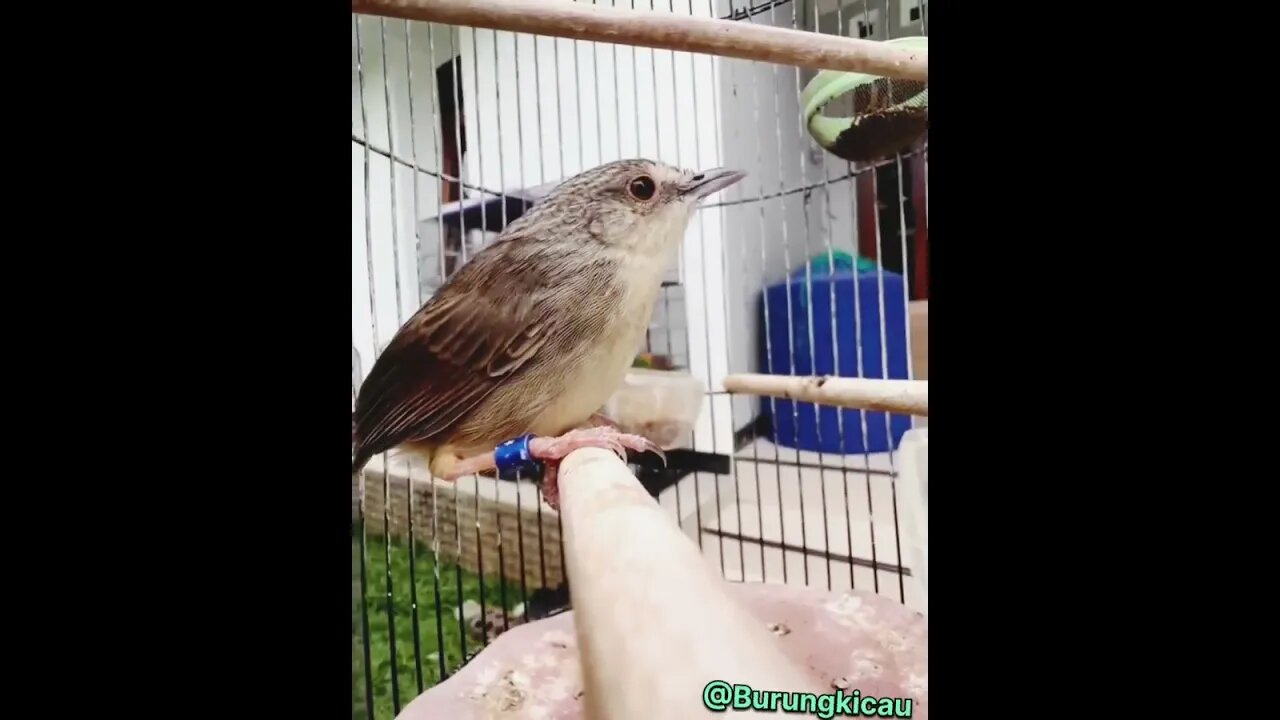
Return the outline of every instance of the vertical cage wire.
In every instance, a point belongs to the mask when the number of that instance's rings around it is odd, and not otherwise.
[[[693,142],[695,164],[700,164],[702,160],[698,128],[701,127],[698,97],[697,81],[700,74],[696,68],[698,56],[694,54],[687,54],[689,59],[694,125]],[[709,307],[707,268],[705,248],[706,241],[705,208],[699,208],[696,212],[698,235],[699,264],[703,274],[703,280],[701,284],[702,306],[704,310]],[[712,476],[716,511],[716,530],[722,529],[720,486],[719,477]],[[704,323],[704,339],[707,343],[704,357],[708,378],[713,377],[709,323]],[[719,563],[722,575],[725,567],[724,548],[724,535],[717,532]],[[708,404],[714,444],[716,423],[715,401],[714,396]],[[702,537],[701,498],[696,493],[695,500],[698,504],[699,524],[699,543]],[[701,483],[701,473],[695,473],[695,492]],[[694,15],[693,0],[688,0],[689,14]],[[692,332],[692,328],[686,324],[686,333]],[[692,348],[692,343],[686,340],[686,347]],[[675,71],[675,63],[673,58],[673,74]],[[679,87],[673,81],[673,88]],[[674,0],[672,9],[674,13]]]
[[[661,124],[659,103],[657,101],[659,91],[657,64],[658,50],[648,49],[650,60],[650,77],[652,81],[653,115],[655,138],[655,152],[658,157],[663,157]],[[662,295],[664,326],[666,338],[665,350],[674,358],[675,352],[671,322],[672,317],[669,293],[664,291]],[[678,488],[674,494],[676,519],[677,524],[683,531],[684,523],[684,516],[681,499],[681,493]],[[650,0],[650,10],[656,9],[655,0]],[[698,529],[699,546],[701,549],[701,528]],[[697,480],[695,475],[695,489]],[[674,63],[674,54],[671,55]]]
[[[392,554],[392,544],[390,540],[391,514],[391,468],[388,455],[383,453],[383,490],[384,566],[386,607],[391,673],[390,678],[393,711],[398,714],[401,708],[400,697],[394,588]],[[398,226],[399,218],[396,212],[396,164],[389,160],[387,164],[389,187],[388,194],[391,218],[391,236],[396,327],[400,325],[403,304],[401,298]],[[386,129],[389,155],[395,157],[395,133],[392,126],[392,119],[390,91],[390,70],[387,60],[386,19],[378,18],[379,28]],[[366,213],[371,210],[366,205]],[[371,278],[370,287],[374,284]]]
[[[853,557],[853,548],[852,519],[849,501],[849,481],[848,464],[841,461],[841,485],[846,527],[846,546],[849,556]],[[833,340],[833,367],[839,367],[839,329],[836,315],[833,311],[831,321],[832,325],[831,329]],[[847,447],[843,411],[836,414],[840,446],[842,450]],[[826,234],[829,263],[834,266],[835,258],[832,246],[832,236],[830,231]],[[844,26],[843,4],[838,4],[836,8],[838,29],[843,30]],[[850,589],[857,588],[853,561],[848,563]],[[823,185],[827,206],[831,208],[832,196],[829,185]],[[836,307],[835,284],[831,282],[831,307]],[[825,153],[822,157],[823,176],[828,177]],[[852,163],[845,162],[846,174],[852,178]],[[815,5],[815,26],[818,21],[818,12]],[[855,181],[851,178],[849,182],[851,188]],[[855,325],[860,321],[855,318]],[[830,586],[830,573],[828,579]]]
[[[799,501],[800,517],[800,543],[804,584],[809,585],[807,531],[805,520],[805,508],[802,478],[796,484]],[[782,127],[784,121],[780,112],[779,98],[777,93],[779,70],[778,65],[771,65],[775,91],[773,95],[774,119],[774,135],[777,146],[777,155],[780,168],[783,154]],[[782,224],[783,263],[788,273],[792,267],[791,246],[788,230],[788,224],[785,220]],[[786,294],[786,325],[788,329],[795,327],[792,294],[788,286]],[[798,404],[791,403],[793,427],[798,435],[800,425]],[[779,488],[780,540],[786,546],[786,529],[781,520],[782,506],[782,494]],[[788,367],[784,370],[793,376],[796,372],[794,349],[788,353]],[[776,26],[778,22],[775,2],[769,5],[770,24]],[[792,438],[795,445],[795,455],[797,466],[801,461],[798,436]],[[779,192],[785,192],[785,176],[779,172]],[[775,372],[770,358],[767,373]],[[793,335],[788,342],[793,346],[795,341]],[[781,448],[775,445],[776,452],[780,453]],[[776,454],[774,458],[780,458],[780,454]],[[785,218],[785,200],[783,210]]]
[[[871,460],[869,452],[864,452],[863,457],[865,472],[864,476],[868,511],[868,527],[870,538],[873,589],[877,594],[880,590],[880,575],[875,527],[875,513],[873,503],[873,493],[871,477]],[[864,362],[862,339],[860,274],[855,273],[853,282],[854,286],[854,315],[856,355],[859,376],[865,377],[867,372]],[[859,413],[862,444],[865,451],[869,446],[869,436],[868,417],[866,413]],[[862,16],[864,24],[870,22],[869,7],[864,3]],[[872,206],[872,214],[878,226],[878,209],[873,195]],[[856,200],[856,181],[849,184]],[[880,336],[881,342],[885,341],[883,330]]]
[[[521,606],[528,609],[529,601],[525,565],[523,510],[521,492],[522,476],[517,476],[514,486],[516,503],[517,533],[517,552],[520,571],[520,588]],[[517,187],[522,188],[526,186],[523,128],[522,123],[516,121],[517,139]],[[521,87],[519,79],[520,55],[520,36],[513,36],[514,49],[514,69],[516,80],[516,108],[518,117],[522,108],[520,92]],[[506,612],[506,603],[504,599],[504,630],[510,630],[510,619]],[[505,563],[503,563],[503,572],[505,575]],[[500,482],[496,487],[501,488]]]
[[[826,484],[824,479],[820,484],[823,509],[823,523],[827,585],[828,590],[832,589],[832,574],[830,546],[831,537],[827,515]],[[838,373],[839,361],[839,343],[836,308],[836,284],[832,282],[828,284],[830,306],[832,310],[830,320],[832,339],[832,365]],[[846,515],[846,529],[850,523],[847,494],[848,474],[845,463],[840,462],[840,471],[844,496],[844,507]],[[828,223],[823,234],[829,266],[834,267],[835,256],[830,227]],[[843,420],[843,413],[836,413],[838,439],[842,450],[846,447]],[[824,212],[830,214],[831,196],[829,183],[824,183],[822,189],[825,199]],[[826,153],[819,155],[821,162],[820,169],[823,180],[829,180]],[[837,25],[842,28],[842,5],[836,5]],[[814,27],[819,27],[819,7],[814,4]],[[852,563],[850,563],[850,582],[852,587],[853,581]],[[797,86],[800,82],[799,68],[797,68]],[[852,544],[850,540],[849,548],[852,553]],[[812,305],[810,305],[812,323]]]
[[[359,625],[352,628],[359,640],[358,644],[361,650],[361,673],[362,687],[353,686],[353,715],[358,706],[363,704],[367,717],[372,718],[374,714],[372,676],[368,669],[372,667],[372,656],[367,601],[368,593],[367,572],[367,533],[364,521],[365,511],[365,497],[362,473],[357,482],[353,536],[353,550],[357,558],[356,579],[353,583],[353,589],[359,593],[353,600],[353,604],[358,607]],[[357,383],[361,377],[359,355],[353,346],[353,360],[354,366],[352,392],[352,410],[354,414],[357,394]],[[359,692],[363,690],[363,703],[359,703]]]
[[[741,536],[743,528],[742,501],[742,494],[739,486],[738,463],[737,459],[738,449],[736,445],[729,449],[734,456],[728,465],[729,473],[729,484],[733,490],[737,534]],[[728,289],[720,294],[722,316],[726,324],[733,326],[732,306],[729,300]],[[717,260],[722,277],[727,274],[730,266],[730,260],[727,247],[722,239]],[[712,97],[721,98],[720,72],[717,59],[712,57],[713,71],[711,75],[712,87]],[[722,147],[722,139],[720,129],[723,123],[721,114],[717,106],[712,127],[714,144],[718,148]],[[745,546],[738,540],[737,551],[739,563],[738,579],[746,582]],[[732,397],[727,404],[729,422],[736,438],[736,421]],[[723,206],[717,209],[719,227],[723,230],[726,226],[725,217],[727,211]],[[707,0],[709,17],[717,17],[715,0]],[[710,359],[710,327],[708,323],[707,332],[708,359]],[[729,358],[726,356],[726,371],[731,371]],[[704,282],[704,293],[709,292]],[[713,375],[709,365],[708,376]],[[717,497],[719,492],[719,482],[717,481]],[[721,524],[718,529],[724,530]],[[722,575],[724,570],[722,561]]]
[[[408,530],[410,608],[414,654],[414,665],[417,694],[423,692],[425,688],[421,632],[417,590],[417,539],[414,529],[414,491],[412,462],[406,459],[406,522]],[[408,103],[411,160],[413,165],[411,181],[412,199],[411,206],[413,219],[419,216],[418,197],[419,175],[412,97],[412,86],[411,31],[406,21],[403,25],[405,39],[406,81],[409,97]],[[421,241],[419,227],[415,221],[413,228],[415,261],[421,257]],[[421,280],[415,284],[415,307],[422,303]],[[383,77],[389,89],[389,73]],[[391,162],[391,167],[394,175],[395,163]],[[384,58],[386,51],[384,30]]]
[[[867,490],[867,514],[868,534],[870,541],[870,559],[872,563],[872,587],[874,592],[879,592],[879,561],[876,534],[876,506],[874,508],[870,452],[864,452],[863,457],[864,483]],[[863,327],[861,309],[861,278],[859,273],[854,273],[854,334],[855,362],[858,367],[859,378],[868,374],[863,355]],[[864,450],[869,447],[870,432],[866,413],[859,413],[859,428]],[[849,183],[851,195],[858,205],[856,179]],[[868,6],[863,4],[863,23],[870,21]],[[872,214],[878,219],[878,210],[873,207]]]
[[[762,582],[768,582],[768,575],[764,540],[764,509],[761,490],[759,444],[753,440],[751,447],[755,485],[755,494],[757,510],[757,527],[763,541],[759,543],[761,576]],[[764,198],[764,184],[761,182],[756,203],[759,218],[761,267],[768,267],[765,239],[766,220]],[[758,85],[751,82],[753,99],[752,106],[753,128],[759,128],[760,122]],[[770,339],[768,312],[763,317],[766,358],[772,358]],[[747,252],[742,252],[742,273],[744,278],[750,276],[747,267]],[[756,168],[763,165],[761,145],[756,143]],[[782,555],[783,582],[786,583],[786,555],[784,551]],[[729,17],[737,17],[737,12],[733,6],[733,0],[729,0]],[[772,398],[762,399],[758,402],[772,404],[776,416],[776,401]],[[777,478],[778,493],[781,498],[781,479],[780,474]],[[779,527],[782,528],[781,502],[779,503]],[[752,15],[752,8],[748,7],[745,17],[749,19]],[[760,64],[752,60],[750,66],[754,71]],[[735,97],[737,88],[735,83],[734,93]],[[749,4],[752,0],[744,0]]]
[[[535,97],[538,102],[534,116],[538,147],[539,177],[539,185],[546,182],[545,156],[543,151],[545,146],[542,134],[541,101],[541,71],[539,42],[542,38],[534,36],[534,51],[533,64],[535,79]],[[543,513],[543,503],[535,500],[538,530],[539,574],[541,583],[540,587],[545,589],[549,585],[546,566],[546,545],[544,536]],[[558,88],[556,94],[556,115],[558,123],[560,116],[560,102]],[[526,599],[526,613],[530,608]],[[563,558],[563,545],[559,548]],[[561,157],[561,167],[563,170],[563,157]],[[520,65],[517,61],[517,74]],[[556,40],[552,39],[553,48]]]
[[[704,548],[704,527],[702,517],[702,502],[701,495],[702,473],[696,470],[693,473],[693,482],[695,517],[696,527],[695,526],[696,541],[700,551]],[[677,52],[669,51],[673,95],[678,92],[679,87],[677,65]],[[688,353],[690,366],[692,366],[692,347],[689,336],[690,329],[687,322],[683,325],[684,335],[684,347]],[[680,139],[678,133],[674,139],[674,164],[683,168],[680,149]],[[676,105],[672,103],[672,128],[679,127],[681,120]],[[675,14],[675,0],[668,0],[668,12]],[[696,447],[698,434],[695,428],[691,434],[691,441]],[[700,224],[702,219],[702,213],[700,209],[696,214]],[[698,121],[695,104],[694,123],[695,129]],[[680,491],[677,487],[677,498]],[[667,317],[668,324],[671,318]],[[685,302],[689,300],[686,295]]]
[[[816,320],[812,301],[813,283],[811,259],[814,255],[810,246],[811,228],[811,190],[806,190],[803,195],[805,286],[806,309],[808,314],[806,325],[810,350],[816,352],[815,333],[814,325]],[[823,467],[819,470],[818,481],[823,511],[823,523],[824,537],[828,537],[827,530],[828,523],[825,493],[825,462],[821,449],[818,454],[818,464]],[[797,484],[800,500],[802,547],[807,548],[807,536],[805,520],[804,482],[802,478]],[[800,10],[797,3],[793,2],[791,9],[791,29],[800,30]],[[820,448],[822,440],[822,426],[820,415],[816,419],[815,432]],[[793,70],[797,92],[802,88],[800,68],[796,67]],[[824,540],[825,557],[828,561],[826,570],[830,581],[829,548]],[[797,157],[801,170],[800,174],[803,178],[805,158],[803,152]],[[798,116],[794,118],[800,133],[804,133],[803,118]],[[809,584],[809,564],[807,556],[804,567],[805,582]],[[799,407],[793,404],[793,408]]]
[[[439,502],[438,485],[434,482],[430,484],[431,494],[432,587],[436,637],[436,657],[439,681],[448,677],[447,661],[444,646],[444,629],[442,613],[439,530],[438,513]],[[414,150],[414,213],[413,217],[415,232],[420,232],[420,217],[418,182],[421,173],[418,168],[416,125],[413,112],[413,95],[412,24],[405,20],[406,50],[406,76],[409,88],[410,131]],[[434,91],[428,94],[431,105],[433,160],[442,165],[440,129],[436,119],[440,116]],[[444,277],[446,270],[446,242],[443,224],[437,223],[436,228],[440,278]],[[443,172],[438,172],[436,176],[437,209],[443,204],[444,184]],[[435,58],[435,45],[432,27],[429,23],[426,27],[428,56]],[[421,279],[418,284],[419,290],[419,306],[425,301],[421,291],[422,284]],[[410,473],[409,483],[413,495],[413,477]],[[411,543],[416,543],[416,539],[411,532]],[[434,76],[430,76],[434,87]]]
[[[759,477],[761,462],[758,442],[753,442],[751,447],[755,479],[757,506],[757,525],[761,537],[760,548],[761,580],[767,582],[768,577],[764,538],[764,520],[761,487]],[[766,241],[765,186],[761,181],[756,201],[759,223],[761,268],[769,267]],[[758,83],[752,82],[752,104],[753,128],[758,131],[761,125],[759,108],[761,103]],[[770,314],[764,311],[763,318],[766,363],[771,367],[772,355]],[[755,8],[750,6],[751,0],[743,0],[749,4],[742,17],[754,25]],[[763,144],[756,143],[756,167],[763,167]],[[781,502],[778,502],[778,512],[780,539],[785,526]],[[783,583],[787,582],[786,551],[781,552]],[[775,398],[761,398],[759,402],[769,403],[775,417],[777,404]],[[782,497],[781,475],[775,475],[778,498]],[[742,256],[744,278],[749,276],[746,252]],[[738,17],[731,0],[729,6],[731,17]],[[753,71],[761,64],[753,61],[749,64]]]
[[[622,53],[612,44],[493,32],[469,28],[470,48],[460,39],[468,29],[404,21],[404,72],[393,78],[386,20],[378,18],[378,39],[363,36],[361,18],[353,16],[353,88],[360,101],[358,117],[353,113],[353,142],[360,146],[369,337],[375,357],[391,333],[378,306],[394,295],[394,323],[402,323],[407,313],[401,277],[419,277],[417,297],[419,307],[432,291],[424,278],[435,276],[442,282],[474,253],[476,229],[485,243],[508,221],[508,193],[532,185],[530,170],[526,169],[526,131],[535,135],[538,186],[609,160],[646,155],[646,117],[651,121],[654,157],[683,167],[703,163],[712,144],[718,157],[731,145],[755,145],[753,168],[747,159],[748,173],[766,175],[771,164],[779,169],[775,188],[764,179],[749,193],[745,187],[732,188],[719,201],[702,204],[692,227],[698,239],[687,238],[680,265],[693,260],[700,270],[694,288],[684,271],[670,290],[664,289],[645,348],[653,352],[657,339],[679,365],[714,380],[720,371],[716,359],[728,359],[727,371],[796,372],[794,347],[786,367],[773,367],[772,323],[788,325],[807,318],[807,340],[812,349],[818,323],[830,324],[831,357],[838,373],[842,355],[835,312],[836,285],[829,284],[831,318],[817,318],[813,304],[795,308],[787,291],[785,318],[751,312],[752,296],[772,282],[780,267],[784,281],[805,262],[801,281],[807,293],[815,292],[812,242],[817,236],[821,252],[834,268],[838,247],[857,246],[856,183],[860,176],[894,169],[899,243],[885,242],[879,228],[880,210],[873,206],[877,261],[884,267],[884,251],[896,243],[904,276],[909,276],[906,155],[856,169],[851,163],[834,177],[828,165],[833,162],[821,152],[806,162],[812,147],[801,118],[787,118],[802,88],[802,73],[772,64],[625,47]],[[530,580],[545,592],[551,583],[548,560],[559,555],[563,572],[563,535],[558,513],[552,530],[557,532],[556,543],[546,543],[544,517],[548,511],[539,498],[530,509],[538,531],[527,538],[522,487],[528,488],[527,480],[495,482],[492,494],[479,481],[469,499],[459,483],[442,495],[437,483],[415,474],[426,469],[382,455],[382,569],[368,563],[372,544],[365,511],[368,486],[359,480],[358,501],[353,504],[353,589],[359,587],[359,606],[353,606],[353,654],[363,655],[364,680],[353,677],[353,691],[363,685],[363,712],[373,718],[376,692],[381,703],[388,694],[393,715],[414,692],[419,693],[456,671],[491,641],[490,609],[497,623],[491,628],[494,636],[520,621],[510,614],[515,600],[529,612],[531,606]],[[694,428],[693,446],[709,444],[726,457],[725,471],[709,472],[697,467],[661,493],[673,502],[677,523],[692,530],[693,539],[724,575],[739,580],[777,581],[773,574],[780,562],[783,583],[821,584],[823,575],[827,588],[834,588],[837,564],[848,564],[848,587],[856,587],[855,568],[870,566],[873,591],[880,592],[882,572],[898,575],[897,599],[907,603],[897,515],[896,464],[892,445],[887,453],[873,453],[868,442],[867,414],[861,414],[862,458],[857,467],[845,456],[845,423],[842,413],[835,414],[841,452],[803,452],[793,437],[794,454],[756,431],[748,435],[747,446],[719,447],[725,429],[738,432],[739,405],[714,383],[708,387],[704,411],[711,438]],[[460,152],[464,141],[469,145],[455,176],[444,172],[443,110],[434,71],[445,49],[452,77],[452,99],[458,119],[452,130],[455,151]],[[778,10],[788,2],[728,0],[725,18],[808,29],[804,12],[809,5],[793,3],[789,19]],[[462,230],[455,263],[441,212],[446,207],[446,184],[458,187],[457,208],[471,202],[497,200],[501,227],[490,227],[490,214],[483,209],[477,222],[460,211],[454,224]],[[421,173],[434,183],[437,255],[428,271],[424,251]],[[441,496],[453,496],[454,599],[446,600],[442,535],[449,529],[441,516]],[[755,323],[760,334],[763,367],[755,368],[756,359],[730,356],[741,339],[737,333]],[[375,216],[389,205],[392,276],[387,284],[374,268],[386,260],[376,237],[383,227]],[[856,373],[866,376],[869,358],[863,358],[859,276],[854,272],[854,346]],[[880,377],[889,377],[884,275],[878,275]],[[717,15],[717,0],[667,0],[665,12]],[[401,215],[409,209],[413,226],[413,257],[419,258],[416,271],[404,274]],[[421,163],[417,112],[430,112],[432,166]],[[913,190],[913,202],[924,206],[917,221],[927,223],[927,146],[916,151],[923,157],[917,166],[923,191]],[[386,150],[378,148],[370,125],[372,103],[380,99],[385,124]],[[388,634],[383,643],[369,626],[374,595],[381,596]],[[428,64],[426,74],[416,68],[414,27],[425,26]],[[638,95],[633,109],[623,103],[624,82],[638,92],[643,85],[653,94],[651,112],[646,112]],[[567,164],[566,111],[572,113],[577,140],[577,167]],[[870,559],[854,544],[854,510],[867,524]],[[752,227],[760,244],[735,245],[728,237],[732,227]],[[474,642],[463,609],[472,598],[480,600],[481,613]],[[849,491],[849,475],[861,473],[866,484],[866,502],[863,509]],[[386,158],[389,182],[387,201],[373,197],[380,190],[374,166]],[[398,647],[397,622],[411,627],[411,662],[402,670],[398,656],[410,653],[407,637]],[[548,173],[546,140],[553,137],[558,144],[559,173]],[[728,117],[749,117],[755,135],[744,139],[741,129],[731,132]],[[391,666],[390,678],[374,675],[375,654],[386,652]],[[662,108],[682,93],[691,91],[686,114]],[[522,44],[532,46],[532,81],[523,80]],[[779,408],[774,398],[753,400],[743,406],[754,416],[755,410],[770,405],[775,419]],[[473,512],[474,548],[464,539],[464,504]],[[770,524],[765,493],[776,491],[776,534],[767,527]],[[693,323],[682,321],[690,313],[701,313],[700,346],[692,342]],[[404,464],[404,508],[392,508],[401,477],[392,478]],[[492,56],[494,74],[482,84],[481,52]],[[810,502],[821,502],[822,525],[820,542],[816,522],[809,518]],[[425,77],[428,97],[416,108],[415,78]],[[407,526],[408,546],[392,543],[393,525]],[[402,113],[407,112],[408,160],[401,157]],[[430,575],[418,575],[419,549],[430,556]],[[563,85],[561,63],[572,58],[571,85]],[[504,526],[501,508],[514,505],[514,526]],[[659,64],[669,64],[671,93],[665,92]],[[407,579],[392,572],[401,557],[409,559]],[[818,498],[806,498],[806,483],[816,476]],[[456,615],[456,629],[449,630],[444,615],[446,604]],[[846,5],[835,4],[836,22],[842,33]],[[420,612],[436,609],[432,624],[424,631]],[[412,184],[412,202],[404,203],[398,197],[405,184]],[[878,524],[892,522],[892,537],[877,535]],[[473,551],[476,568],[464,572],[463,558]],[[419,503],[430,506],[429,521],[419,522]],[[375,89],[377,69],[370,62],[381,59],[382,87]],[[801,410],[794,402],[788,414],[798,428]],[[486,113],[480,107],[485,92],[497,113]],[[430,532],[430,546],[418,546],[418,533]],[[549,49],[554,81],[543,75]],[[587,144],[594,133],[596,157],[588,160]],[[876,455],[887,455],[888,470],[872,462]],[[755,497],[755,513],[743,512],[746,499]],[[649,78],[642,77],[643,54],[648,53]],[[872,490],[887,481],[889,499]],[[903,300],[910,301],[910,281],[904,277]],[[583,78],[580,63],[591,65],[592,78]],[[515,159],[503,147],[510,135],[515,151]],[[864,23],[869,19],[870,2],[861,3]],[[398,168],[408,169],[412,183],[400,179]],[[891,417],[884,417],[886,435],[892,440]],[[921,8],[921,28],[927,28],[927,5]],[[554,137],[544,113],[554,112]],[[450,635],[456,640],[457,649],[445,651]],[[713,237],[721,242],[714,253],[707,246]],[[813,23],[820,26],[819,8],[814,4]],[[372,52],[370,42],[381,39],[380,52]],[[707,497],[702,484],[709,477],[712,492]],[[630,143],[626,135],[633,120],[635,137]],[[594,109],[583,91],[594,90]],[[426,648],[434,632],[434,658]],[[693,508],[686,508],[684,493],[692,495]],[[888,0],[883,4],[885,21],[891,16]],[[712,322],[715,307],[724,326]],[[848,195],[840,192],[839,183],[849,183]],[[493,522],[493,534],[486,535],[483,526]],[[846,222],[852,236],[836,229]],[[562,58],[562,43],[574,50]],[[735,532],[728,532],[725,522],[736,522]],[[826,484],[838,473],[840,486]],[[844,518],[843,540],[836,518]],[[908,373],[912,372],[908,331]],[[823,572],[811,572],[811,558]],[[608,105],[614,121],[604,122]],[[601,76],[612,75],[612,89]],[[440,29],[449,41],[437,42]],[[684,132],[692,120],[693,137]],[[703,543],[708,531],[715,543]],[[497,148],[483,138],[497,138]],[[521,119],[532,111],[530,125]],[[370,582],[371,571],[382,583]],[[772,109],[773,120],[761,116]],[[737,285],[729,275],[740,273]],[[604,128],[612,127],[608,143]],[[408,97],[404,108],[399,107],[401,98]],[[430,607],[419,598],[431,597]],[[405,81],[407,92],[395,84]],[[793,562],[803,563],[798,574]],[[886,562],[886,552],[897,562]]]
[[[366,711],[369,718],[374,718],[374,693],[372,675],[372,655],[368,606],[369,593],[368,580],[368,543],[365,506],[365,484],[362,476],[360,480],[359,530],[360,534],[360,583],[362,628],[364,644],[364,687]],[[372,218],[370,206],[370,151],[367,140],[364,149],[363,175],[365,240],[369,267],[369,298],[371,318],[371,335],[375,350],[378,342],[376,290],[373,280]],[[365,71],[365,55],[363,42],[360,33],[360,22],[358,17],[353,17],[354,38],[357,58],[357,78],[360,103],[361,132],[368,138],[368,117],[364,101]]]
[[[483,579],[486,575],[484,560],[480,492],[480,483],[477,477],[474,496],[474,525],[476,546],[477,571],[482,580],[479,602],[482,638],[481,647],[488,644],[488,606]],[[478,100],[480,93],[479,51],[477,39],[479,29],[471,27],[472,50],[471,54],[474,96]],[[483,186],[485,182],[484,159],[484,148],[485,142],[475,143],[476,169],[477,182]],[[474,126],[478,136],[482,136],[484,125],[479,118],[483,115],[476,106],[471,114],[475,116]],[[488,213],[480,212],[480,237],[487,239],[488,229]],[[494,76],[495,83],[500,82],[500,78]],[[499,192],[501,192],[501,179],[499,179]],[[466,163],[464,159],[460,166]]]
[[[456,554],[455,574],[456,608],[461,661],[465,662],[468,656],[467,648],[468,630],[465,621],[465,607],[462,562],[463,552],[460,486],[454,482],[452,492]],[[451,53],[449,62],[452,78],[451,89],[454,111],[453,131],[455,138],[455,151],[458,155],[457,172],[458,202],[462,201],[467,189],[463,180],[467,174],[462,159],[463,150],[461,125],[464,121],[459,93],[461,84],[456,57],[458,46],[458,29],[450,27],[449,33]],[[460,267],[467,259],[467,239],[464,212],[459,217],[458,248],[459,258],[455,267]],[[441,283],[445,282],[448,277],[441,277]],[[438,508],[433,508],[433,513],[438,514]]]
[[[506,580],[505,557],[503,543],[502,524],[498,513],[495,518],[496,542],[498,557],[500,592],[499,603],[503,620],[503,630],[510,629],[510,620],[507,607],[508,600]],[[503,110],[501,103],[501,75],[500,71],[495,79],[494,86],[498,111],[495,115],[498,134],[501,139]],[[504,175],[500,174],[498,185],[502,222],[505,227],[507,216]],[[502,482],[494,485],[496,507],[501,505],[500,493]],[[500,68],[498,42],[493,42],[495,66]],[[505,170],[503,160],[502,143],[498,142],[499,167]],[[484,621],[484,631],[487,635],[488,622],[486,617]],[[477,527],[479,527],[479,515],[477,511]],[[477,503],[481,493],[476,492]],[[477,72],[477,83],[479,80],[479,73]],[[483,213],[482,218],[488,217]]]

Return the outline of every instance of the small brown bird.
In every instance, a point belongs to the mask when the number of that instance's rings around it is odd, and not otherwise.
[[[673,261],[698,201],[744,178],[740,171],[722,169],[693,173],[645,159],[608,162],[564,181],[454,274],[397,332],[361,386],[353,415],[353,475],[374,455],[394,449],[423,457],[434,476],[451,481],[470,474],[519,470],[535,475],[542,469],[542,494],[554,508],[559,503],[555,481],[558,461],[580,447],[601,447],[625,455],[624,448],[662,453],[656,445],[641,437],[619,432],[598,412],[620,384],[640,348],[664,274]]]

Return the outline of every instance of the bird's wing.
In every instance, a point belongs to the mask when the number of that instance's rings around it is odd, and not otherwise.
[[[546,342],[556,322],[539,288],[506,287],[499,293],[491,283],[468,281],[469,277],[457,277],[458,282],[448,284],[403,327],[381,355],[362,386],[357,405],[355,421],[359,455],[368,457],[410,440],[427,440],[449,429],[474,408],[505,379],[518,372]],[[465,275],[480,278],[472,271]]]

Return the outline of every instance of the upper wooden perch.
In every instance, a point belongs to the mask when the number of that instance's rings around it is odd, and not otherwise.
[[[810,377],[755,374],[727,375],[723,385],[728,392],[768,396],[847,408],[905,414],[928,417],[928,381],[854,378],[819,376]]]
[[[920,81],[928,80],[927,53],[877,42],[729,20],[599,6],[561,0],[352,0],[351,9],[356,13],[560,37],[698,53],[791,65],[811,69],[859,72]]]

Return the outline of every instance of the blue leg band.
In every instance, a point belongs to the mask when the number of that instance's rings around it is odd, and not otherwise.
[[[494,450],[494,458],[497,471],[500,477],[509,478],[514,478],[518,475],[525,478],[536,479],[542,475],[543,463],[533,457],[528,444],[535,436],[531,434],[527,434],[520,437],[502,443]]]

